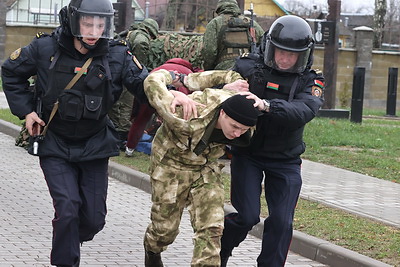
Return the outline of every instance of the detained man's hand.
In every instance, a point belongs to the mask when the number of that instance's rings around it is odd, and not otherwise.
[[[232,91],[241,92],[245,92],[249,91],[249,85],[247,81],[243,80],[237,80],[237,81],[227,84],[224,85],[223,89],[234,90]]]
[[[195,101],[190,98],[185,94],[181,92],[172,90],[170,91],[174,96],[174,98],[171,104],[171,110],[174,114],[176,110],[176,106],[182,106],[183,110],[183,119],[187,120],[191,118],[191,117],[196,118],[198,117],[197,108],[197,106],[201,106],[205,107],[205,105]]]

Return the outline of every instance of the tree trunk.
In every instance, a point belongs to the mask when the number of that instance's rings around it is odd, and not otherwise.
[[[170,31],[174,31],[175,29],[177,19],[177,15],[180,9],[181,3],[182,5],[182,0],[169,0],[166,14],[165,21],[165,26],[166,30]]]
[[[3,61],[5,58],[5,51],[6,33],[6,15],[7,11],[6,6],[6,0],[0,0],[0,65],[2,65]]]
[[[387,10],[387,5],[386,0],[375,0],[375,4],[374,23],[374,45],[373,43],[374,48],[381,48],[383,37],[383,30],[385,25],[385,21],[384,21]]]

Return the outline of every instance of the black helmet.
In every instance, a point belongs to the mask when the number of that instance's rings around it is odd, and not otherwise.
[[[292,15],[286,15],[277,19],[271,26],[268,32],[265,33],[262,48],[264,55],[264,61],[266,65],[275,69],[287,72],[300,73],[304,71],[312,55],[314,43],[312,31],[308,23],[302,18]],[[275,52],[276,48],[298,54],[297,62],[289,69],[280,69],[275,61]]]
[[[112,4],[109,0],[71,0],[68,7],[68,18],[70,25],[72,35],[79,37],[91,37],[94,35],[84,36],[85,32],[81,32],[81,20],[89,19],[86,24],[87,26],[92,28],[95,37],[106,38],[113,38],[114,22],[114,10]],[[96,36],[96,31],[96,26],[100,35]]]

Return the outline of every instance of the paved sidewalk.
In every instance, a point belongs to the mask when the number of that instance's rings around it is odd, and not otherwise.
[[[4,92],[0,92],[0,109],[7,108],[8,108],[8,105]]]
[[[383,180],[322,164],[309,161],[303,161],[303,184],[301,196],[302,197],[318,201],[349,212],[376,220],[392,226],[400,228],[400,184]]]
[[[0,178],[1,184],[0,195],[1,207],[0,219],[2,223],[0,229],[0,266],[26,267],[31,266],[49,266],[49,255],[51,244],[51,222],[53,215],[53,208],[43,175],[38,163],[38,158],[28,155],[24,148],[14,147],[14,138],[0,132]],[[142,241],[144,232],[149,222],[149,215],[151,202],[149,194],[142,190],[112,178],[110,178],[109,185],[107,222],[105,228],[97,235],[93,241],[85,243],[82,247],[82,257],[81,266],[85,267],[118,266],[143,266],[144,256]],[[176,240],[162,255],[166,267],[189,267],[192,253],[192,232],[188,215],[186,211],[182,219],[181,231]],[[255,261],[261,245],[261,240],[250,235],[235,252],[228,266],[237,266],[246,267],[255,266]],[[327,266],[290,252],[286,266],[300,267]]]

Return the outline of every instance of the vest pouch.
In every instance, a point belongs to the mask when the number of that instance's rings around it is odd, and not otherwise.
[[[102,99],[104,97],[98,96],[85,95],[84,97],[84,101],[85,105],[83,112],[83,118],[86,119],[98,120],[100,116],[101,113]]]
[[[106,76],[104,67],[103,67],[100,65],[96,65],[95,67],[91,69],[87,76],[85,77],[84,82],[86,86],[92,90],[95,90],[103,83],[107,76]]]
[[[226,47],[231,48],[249,48],[250,46],[251,39],[249,31],[250,27],[250,20],[246,17],[231,17],[228,21],[227,25],[224,31],[223,41]]]
[[[60,116],[63,120],[72,121],[77,121],[81,119],[83,111],[83,106],[84,106],[82,93],[80,91],[72,89],[66,89],[68,90],[64,90],[62,94],[58,97],[59,105],[58,112]]]
[[[237,48],[249,48],[249,35],[247,31],[248,30],[243,30],[240,28],[238,29],[231,29],[230,31],[226,31],[225,34],[225,43],[228,47]]]

